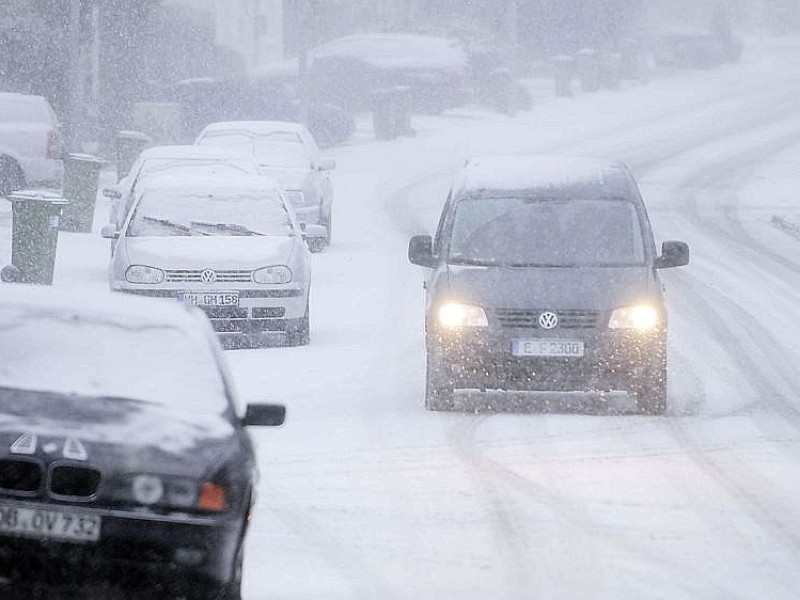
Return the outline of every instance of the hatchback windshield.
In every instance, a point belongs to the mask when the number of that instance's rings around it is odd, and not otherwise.
[[[181,189],[148,190],[144,192],[128,229],[128,237],[191,235],[223,235],[228,236],[247,235],[288,236],[293,233],[292,220],[280,197],[274,193],[245,190],[196,190],[187,188]]]
[[[626,200],[535,200],[523,198],[492,198],[488,199],[464,199],[458,203],[454,215],[449,257],[451,263],[520,266],[546,266],[561,267],[584,266],[626,266],[641,265],[644,261],[644,246],[640,222],[635,206]]]

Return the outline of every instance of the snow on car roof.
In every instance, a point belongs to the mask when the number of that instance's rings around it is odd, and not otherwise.
[[[631,185],[627,173],[627,169],[623,164],[596,159],[570,157],[518,156],[498,156],[494,157],[481,157],[470,160],[458,175],[454,188],[458,194],[481,193],[496,191],[529,191],[580,187],[610,189],[614,194],[625,195]]]
[[[252,157],[245,148],[222,146],[175,145],[165,145],[163,146],[156,146],[146,149],[141,153],[140,158],[146,159],[157,158],[196,159],[223,158],[232,158],[237,159],[248,158],[252,160]]]
[[[161,175],[157,175],[147,178],[143,185],[143,190],[176,190],[189,191],[195,189],[242,191],[255,191],[261,193],[280,192],[281,188],[277,180],[265,175],[254,175],[244,174],[222,179],[218,176],[201,174],[197,175],[171,174],[167,173]]]
[[[458,40],[428,35],[395,33],[393,34],[362,34],[343,37],[313,49],[310,54],[313,59],[341,57],[357,58],[376,67],[391,68],[464,68],[468,64],[466,55]]]
[[[247,131],[255,133],[269,133],[275,131],[302,132],[306,129],[304,125],[296,122],[280,121],[226,121],[224,122],[217,122],[210,124],[205,128],[204,132],[231,131]]]

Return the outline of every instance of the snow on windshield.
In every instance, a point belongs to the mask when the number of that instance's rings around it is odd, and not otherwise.
[[[127,235],[133,237],[187,235],[254,235],[289,236],[294,232],[291,218],[279,195],[273,191],[214,189],[194,189],[188,187],[184,189],[163,189],[145,190],[130,223]]]
[[[453,263],[502,264],[525,266],[622,266],[641,265],[644,260],[644,244],[638,215],[633,203],[626,201],[589,201],[577,200],[563,201],[535,200],[520,198],[489,198],[483,199],[464,199],[456,206],[449,256]]]
[[[0,387],[11,387],[93,397],[119,397],[156,403],[169,407],[206,414],[220,414],[226,407],[224,384],[209,346],[180,328],[167,326],[163,323],[148,324],[121,317],[88,317],[65,312],[61,314],[5,307],[0,313],[0,326],[3,342],[0,346]]]
[[[140,172],[139,177],[147,175],[159,175],[163,173],[192,176],[199,175],[219,176],[223,177],[254,173],[253,165],[247,161],[192,159],[162,159],[154,158],[145,161]]]

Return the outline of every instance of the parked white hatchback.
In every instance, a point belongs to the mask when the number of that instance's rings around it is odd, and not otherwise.
[[[109,273],[112,290],[133,294],[165,298],[198,306],[205,311],[224,344],[234,347],[279,343],[303,345],[310,341],[309,294],[311,274],[310,254],[297,218],[278,183],[262,176],[242,176],[222,180],[212,177],[173,177],[149,178],[137,194],[131,211],[119,233],[110,225],[103,229],[104,237],[118,238]]]

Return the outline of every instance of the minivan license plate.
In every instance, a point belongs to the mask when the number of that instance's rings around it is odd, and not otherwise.
[[[183,293],[178,295],[178,301],[197,306],[239,306],[239,297],[238,293]]]
[[[0,504],[0,536],[4,535],[42,539],[52,539],[76,542],[95,542],[99,540],[101,528],[101,516],[50,510],[26,508]]]
[[[512,355],[517,356],[548,357],[584,357],[584,343],[581,341],[575,341],[552,339],[520,339],[512,341]]]

